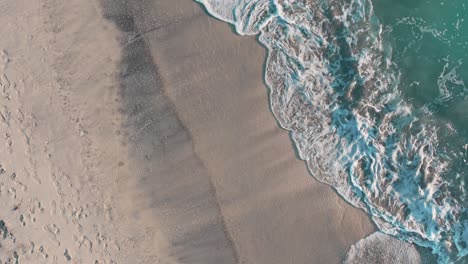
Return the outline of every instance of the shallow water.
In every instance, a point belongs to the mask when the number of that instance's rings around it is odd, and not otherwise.
[[[452,263],[468,255],[468,221],[465,186],[468,175],[467,161],[468,157],[468,89],[465,84],[468,79],[467,63],[468,27],[465,3],[460,0],[448,2],[435,1],[353,0],[336,1],[328,0],[276,1],[268,0],[199,0],[211,15],[234,25],[238,34],[259,35],[259,41],[269,50],[265,72],[265,80],[270,90],[271,109],[281,126],[289,131],[301,158],[306,161],[309,170],[317,179],[333,186],[346,199],[354,205],[367,211],[381,231],[431,249],[441,263]]]

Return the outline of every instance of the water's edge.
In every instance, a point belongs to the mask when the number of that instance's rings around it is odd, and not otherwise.
[[[451,263],[468,253],[462,233],[466,224],[458,218],[465,213],[462,205],[441,187],[446,183],[442,176],[451,161],[447,154],[439,150],[436,129],[430,113],[414,109],[402,99],[395,87],[400,84],[400,76],[392,59],[392,47],[384,41],[385,36],[376,16],[370,1],[348,1],[352,4],[340,10],[340,6],[324,6],[331,14],[323,13],[324,20],[334,21],[333,16],[339,17],[344,26],[333,24],[328,28],[322,24],[311,26],[315,12],[307,13],[308,7],[274,1],[251,1],[245,0],[221,2],[214,0],[195,0],[212,16],[233,26],[236,33],[242,35],[259,35],[258,41],[268,50],[265,66],[265,81],[270,97],[271,110],[281,128],[289,132],[300,159],[304,160],[311,175],[318,180],[331,186],[348,202],[368,212],[380,230],[401,239],[431,248],[433,253],[439,256],[439,263]],[[360,27],[368,27],[369,35],[360,36]],[[335,80],[327,83],[328,73],[336,74]],[[316,76],[309,76],[309,68],[315,68]],[[350,48],[336,51],[335,41],[338,47],[343,46]],[[334,42],[322,51],[323,43]],[[325,57],[326,62],[322,62],[320,55],[340,57]],[[323,32],[337,34],[330,36],[319,35]],[[303,16],[295,15],[306,9]],[[308,57],[318,56],[318,61]],[[460,157],[455,154],[455,164]],[[307,50],[309,44],[315,49]],[[380,89],[372,91],[373,85]],[[348,74],[356,71],[360,74]],[[399,176],[407,175],[406,179]]]

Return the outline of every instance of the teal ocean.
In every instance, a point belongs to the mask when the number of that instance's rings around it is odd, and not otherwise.
[[[468,199],[465,187],[468,177],[468,15],[466,0],[340,0],[197,0],[214,16],[233,25],[240,35],[255,35],[268,52],[265,71],[265,80],[270,92],[271,110],[282,127],[288,130],[301,158],[305,161],[310,172],[317,179],[332,186],[350,203],[365,210],[381,231],[403,240],[413,242],[430,250],[440,263],[468,263]]]

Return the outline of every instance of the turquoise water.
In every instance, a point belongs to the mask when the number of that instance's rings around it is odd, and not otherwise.
[[[468,80],[468,11],[466,6],[468,2],[460,0],[442,1],[401,1],[378,0],[374,2],[375,12],[388,32],[388,41],[390,41],[394,51],[393,59],[397,64],[402,75],[402,84],[400,88],[405,95],[405,99],[409,101],[417,108],[427,105],[436,116],[454,125],[457,130],[466,137],[468,131],[466,110],[468,105],[467,101],[468,91],[464,83]]]
[[[465,185],[468,175],[468,89],[465,84],[468,80],[468,20],[465,3],[459,0],[447,2],[438,1],[368,0],[288,0],[199,0],[213,16],[234,25],[238,34],[255,35],[268,51],[265,73],[265,80],[270,90],[271,109],[281,126],[289,131],[301,158],[305,161],[311,174],[319,180],[333,186],[346,200],[369,213],[381,231],[431,249],[441,263],[451,263],[462,260],[468,253],[468,217]]]

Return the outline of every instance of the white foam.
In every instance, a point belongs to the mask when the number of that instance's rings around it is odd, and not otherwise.
[[[385,41],[383,29],[373,11],[372,1],[368,0],[321,1],[317,0],[242,0],[232,1],[210,0],[200,0],[215,17],[234,24],[239,34],[259,34],[259,40],[268,50],[265,79],[270,90],[271,108],[280,125],[290,132],[301,159],[305,160],[310,173],[319,180],[332,186],[348,201],[370,213],[374,221],[382,231],[433,249],[445,261],[468,254],[466,237],[460,235],[465,225],[459,222],[462,206],[445,188],[449,185],[442,176],[448,172],[451,161],[449,155],[441,155],[438,145],[437,130],[430,112],[416,111],[408,104],[402,100],[399,92],[400,76],[397,65],[392,62],[392,47]]]
[[[421,264],[421,257],[414,245],[397,239],[379,232],[376,232],[361,240],[351,247],[343,264],[360,264],[367,263],[390,264]]]

